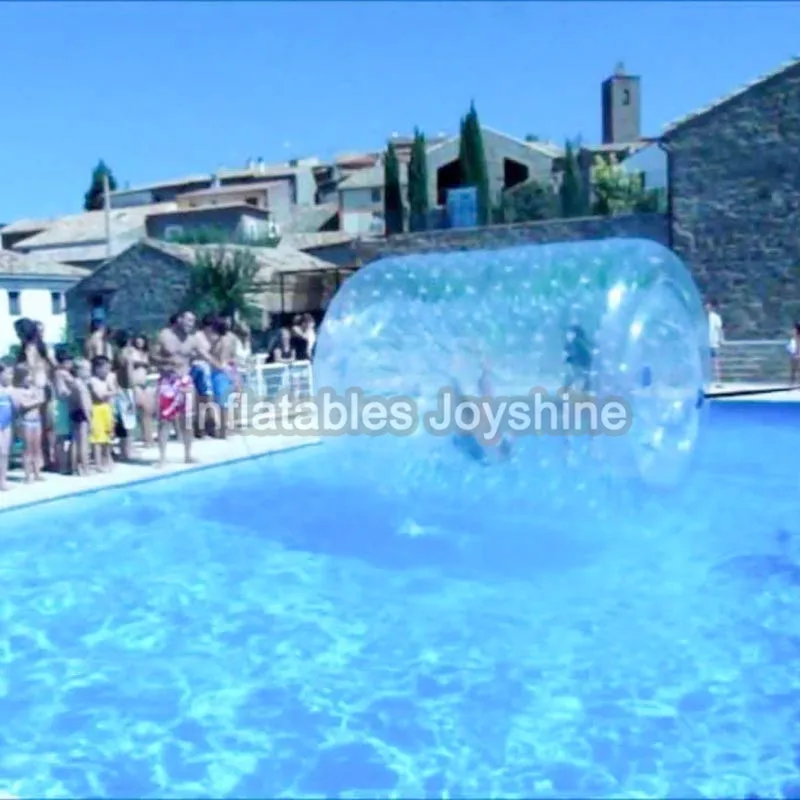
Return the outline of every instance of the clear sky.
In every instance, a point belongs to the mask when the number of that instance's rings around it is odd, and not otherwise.
[[[382,147],[391,132],[410,132],[416,124],[429,134],[455,131],[472,98],[484,124],[520,137],[530,133],[559,142],[577,135],[594,142],[600,139],[600,84],[619,61],[642,78],[644,135],[657,135],[666,123],[710,102],[795,55],[800,27],[799,2],[558,2],[365,2],[0,3],[0,221],[78,212],[94,164],[103,156],[122,186],[243,165],[249,157],[274,160]]]

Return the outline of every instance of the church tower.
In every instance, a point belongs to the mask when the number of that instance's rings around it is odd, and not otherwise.
[[[623,63],[618,63],[614,74],[602,82],[602,144],[611,144],[635,142],[641,137],[641,94],[640,77],[627,74]]]

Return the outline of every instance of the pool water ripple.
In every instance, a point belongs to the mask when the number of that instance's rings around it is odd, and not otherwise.
[[[712,484],[697,486],[696,507],[665,508],[652,525],[598,529],[597,541],[573,558],[566,540],[553,562],[510,565],[509,532],[535,537],[539,522],[513,516],[486,542],[449,528],[440,510],[394,502],[387,496],[352,509],[308,502],[294,517],[286,503],[287,487],[296,486],[293,499],[330,497],[330,487],[309,482],[306,458],[325,459],[320,447],[311,453],[229,468],[236,475],[180,477],[146,490],[124,490],[9,516],[0,568],[5,590],[0,600],[0,780],[17,795],[48,797],[544,797],[790,797],[800,783],[800,600],[796,583],[772,539],[794,508],[781,491],[767,507],[759,482],[731,493],[715,471]],[[749,447],[747,428],[736,428],[744,441],[725,436],[725,447]],[[530,559],[547,555],[521,541],[519,551]],[[474,564],[494,559],[482,577]],[[505,519],[489,509],[485,523]]]

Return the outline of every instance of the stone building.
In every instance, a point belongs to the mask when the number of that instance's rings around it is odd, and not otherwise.
[[[660,141],[668,156],[668,190],[671,219],[671,245],[692,269],[702,291],[718,299],[730,338],[769,338],[786,336],[788,327],[800,317],[800,106],[800,59],[795,59],[766,76],[671,125]]]
[[[192,270],[199,254],[220,251],[217,245],[180,245],[149,239],[144,239],[105,263],[67,291],[67,317],[69,329],[79,336],[88,329],[92,309],[103,308],[110,328],[152,332],[163,326],[171,315],[185,306],[188,298]],[[271,317],[306,311],[315,312],[325,307],[342,277],[336,266],[299,250],[284,246],[261,248],[227,245],[222,249],[228,254],[241,249],[252,253],[259,268],[257,279],[257,294],[251,299],[262,312],[262,327],[268,327]]]

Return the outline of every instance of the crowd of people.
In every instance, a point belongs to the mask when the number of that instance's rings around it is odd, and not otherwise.
[[[231,394],[246,389],[253,362],[251,330],[236,316],[206,315],[199,322],[193,312],[186,310],[174,315],[151,341],[145,334],[110,330],[101,316],[93,317],[86,340],[78,357],[66,346],[47,346],[42,324],[30,319],[18,319],[14,327],[20,343],[15,357],[0,361],[0,491],[7,490],[14,456],[19,454],[24,482],[43,480],[45,471],[81,476],[112,470],[115,461],[131,461],[136,440],[145,448],[158,448],[158,465],[165,464],[168,441],[175,435],[183,444],[185,462],[192,463],[192,441],[199,437],[225,438],[245,424],[236,416],[235,403],[228,403]],[[311,358],[316,340],[315,321],[309,314],[295,317],[290,327],[280,328],[266,355],[268,361],[285,365]]]

